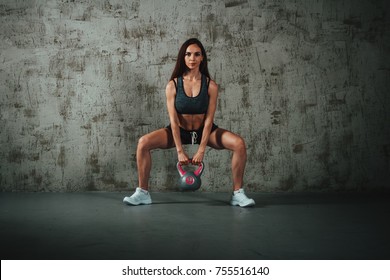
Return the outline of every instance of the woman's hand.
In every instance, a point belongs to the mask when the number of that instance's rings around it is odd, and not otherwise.
[[[192,160],[192,164],[194,165],[198,165],[201,164],[202,160],[203,162],[204,152],[200,151],[196,151],[198,152],[193,156]]]
[[[179,152],[178,153],[178,160],[181,165],[187,165],[189,162],[189,158],[187,154],[183,151]]]

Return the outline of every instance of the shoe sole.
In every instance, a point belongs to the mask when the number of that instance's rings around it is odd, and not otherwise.
[[[152,201],[143,202],[137,203],[132,203],[125,199],[124,198],[123,202],[128,205],[136,206],[143,205],[148,205],[152,204]]]
[[[232,201],[231,204],[233,206],[248,207],[253,206],[255,205],[255,201],[251,200],[253,201],[248,202],[250,203],[245,204],[241,204],[237,202]]]

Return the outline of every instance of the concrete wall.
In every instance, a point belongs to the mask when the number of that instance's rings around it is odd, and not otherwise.
[[[209,55],[209,65],[212,76],[221,87],[215,123],[240,134],[247,140],[249,158],[246,173],[246,188],[257,191],[282,191],[381,190],[390,188],[390,127],[389,123],[390,17],[387,1],[323,0],[266,0],[164,1],[154,0],[64,1],[0,0],[0,188],[4,191],[44,191],[129,190],[137,185],[135,154],[138,137],[168,124],[164,89],[173,68],[179,46],[189,37],[198,37],[205,45]],[[230,191],[230,152],[210,150],[205,155],[204,191]],[[173,190],[178,175],[175,168],[176,154],[174,150],[153,152],[154,163],[151,184],[153,190]]]

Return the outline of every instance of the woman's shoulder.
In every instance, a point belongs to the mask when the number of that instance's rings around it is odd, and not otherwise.
[[[213,79],[209,78],[208,79],[209,90],[218,90],[218,86],[217,84]]]
[[[177,78],[176,78],[169,80],[169,81],[166,86],[166,91],[169,92],[167,91],[172,92],[176,92]]]

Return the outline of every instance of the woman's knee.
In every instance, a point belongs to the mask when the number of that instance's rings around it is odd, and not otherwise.
[[[239,152],[242,153],[246,153],[246,145],[245,140],[241,137],[239,136],[238,135],[234,141],[234,150]]]
[[[150,148],[150,140],[148,136],[147,135],[143,135],[145,136],[140,137],[138,141],[138,144],[137,149],[140,150],[149,150]]]

